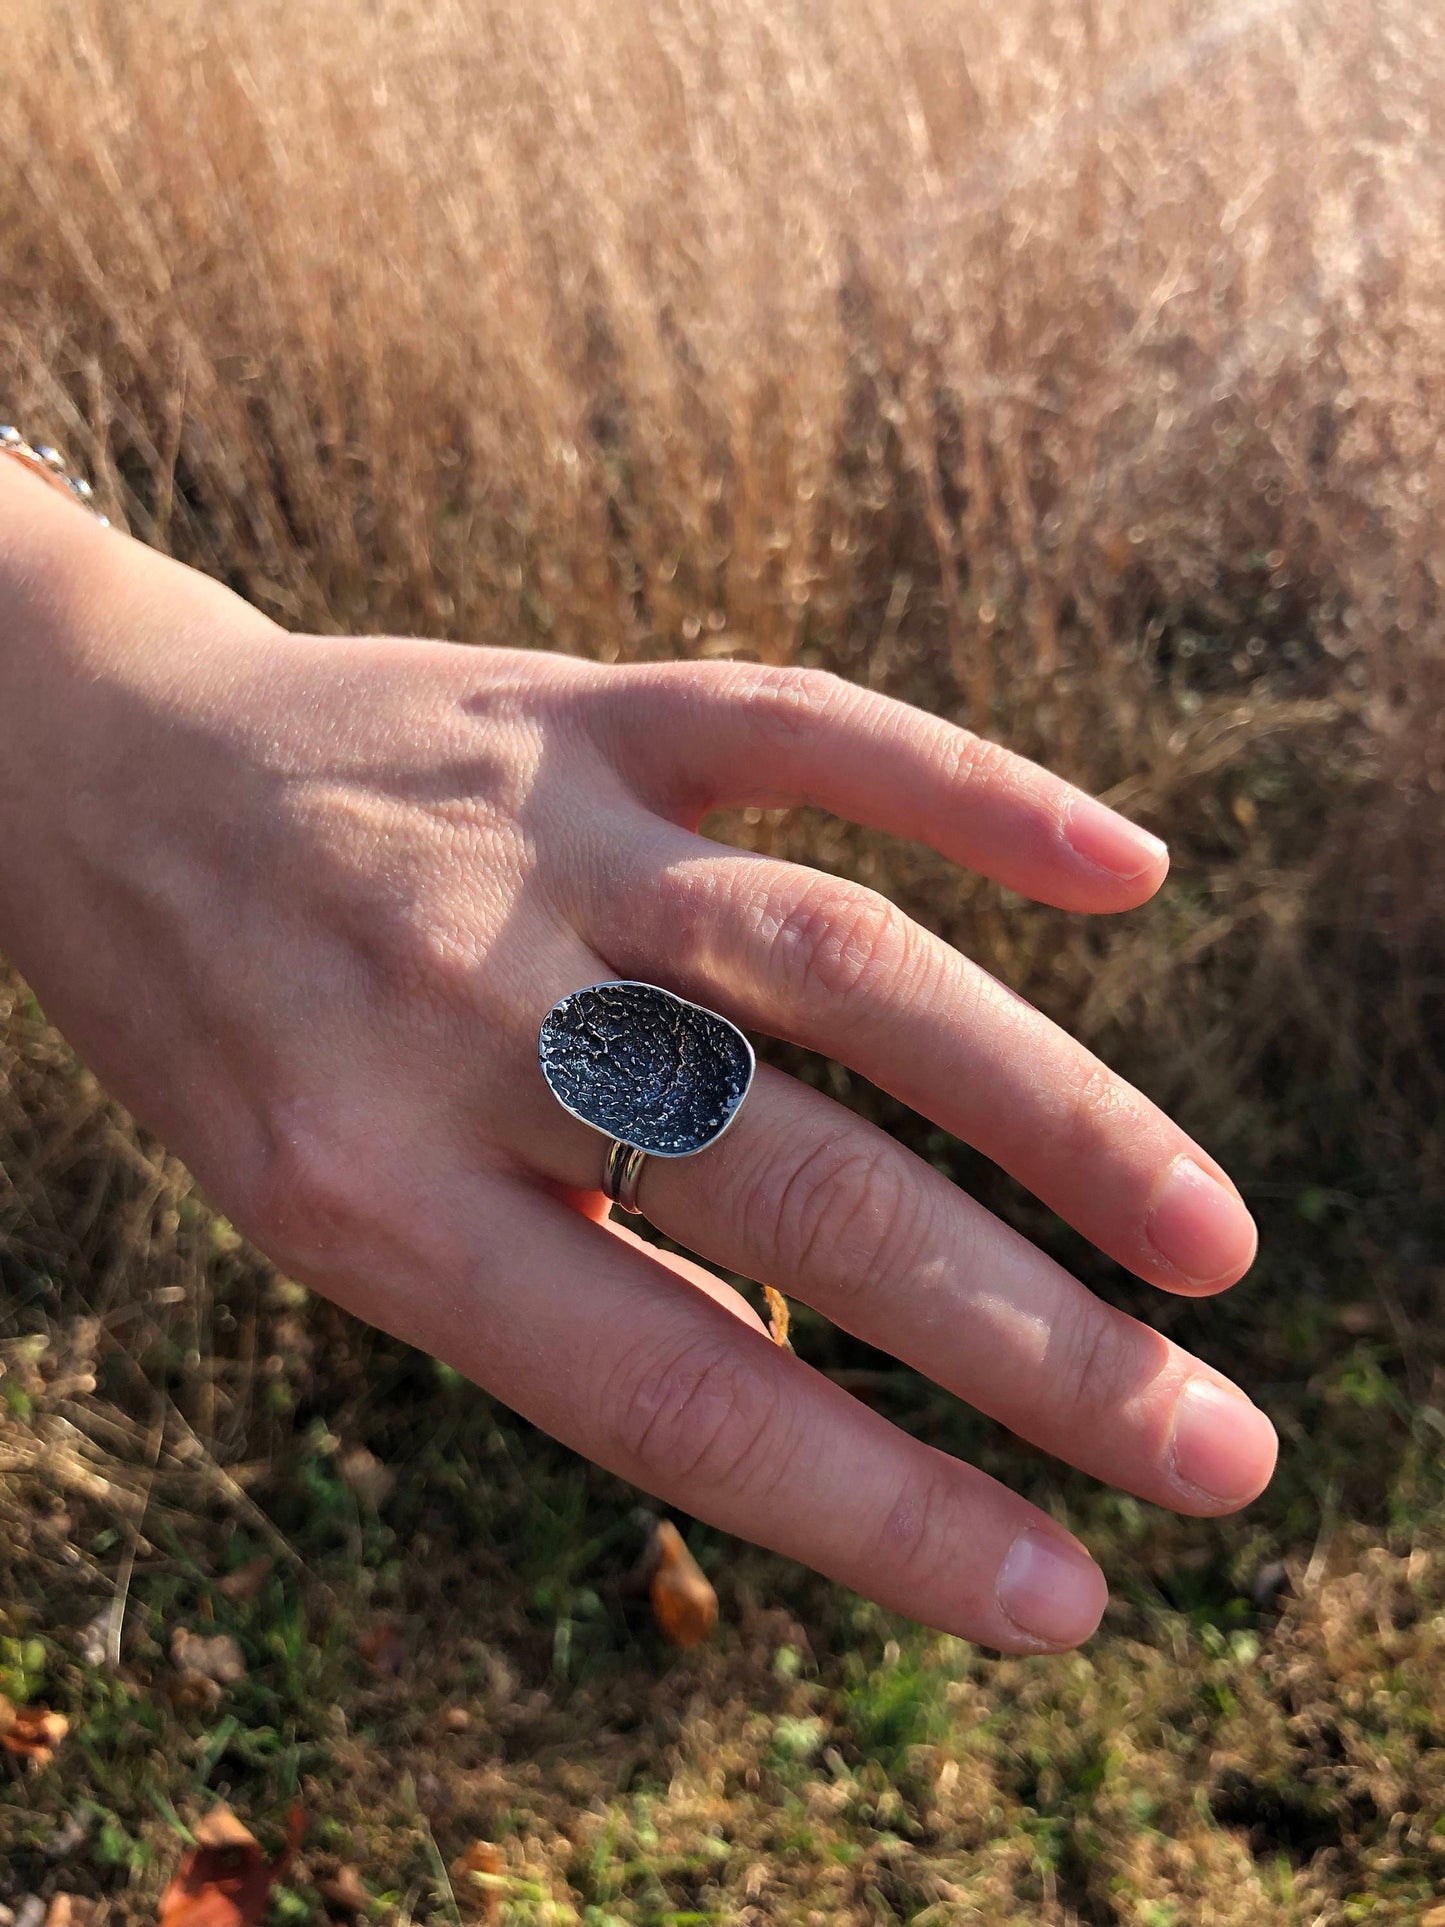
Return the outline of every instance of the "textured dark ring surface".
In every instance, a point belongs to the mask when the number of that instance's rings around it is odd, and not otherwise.
[[[750,1087],[755,1065],[753,1050],[743,1033],[726,1018],[653,985],[634,981],[600,983],[565,995],[546,1013],[538,1037],[539,1061],[548,1086],[567,1111],[616,1140],[656,1157],[688,1156],[711,1145],[731,1124]]]

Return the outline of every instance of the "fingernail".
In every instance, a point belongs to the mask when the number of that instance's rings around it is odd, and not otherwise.
[[[1268,1482],[1277,1452],[1277,1439],[1269,1418],[1245,1396],[1201,1376],[1189,1380],[1177,1400],[1170,1451],[1170,1464],[1176,1480],[1219,1505],[1239,1505],[1256,1496]]]
[[[1149,1239],[1160,1256],[1194,1285],[1211,1285],[1241,1274],[1252,1261],[1257,1241],[1253,1219],[1238,1196],[1184,1153],[1170,1166],[1150,1212],[1147,1228]]]
[[[1089,796],[1080,796],[1072,803],[1064,827],[1065,837],[1077,854],[1087,862],[1123,880],[1133,880],[1155,866],[1167,853],[1167,844]]]
[[[1054,1535],[1032,1529],[1021,1534],[1012,1545],[1000,1569],[997,1587],[998,1606],[1013,1626],[1028,1637],[1051,1646],[1072,1646],[1089,1637],[1098,1626],[1108,1594],[1103,1574],[1088,1556]]]

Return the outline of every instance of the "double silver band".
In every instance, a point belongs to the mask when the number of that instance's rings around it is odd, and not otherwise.
[[[637,1199],[641,1173],[647,1158],[647,1153],[614,1138],[609,1144],[604,1165],[602,1188],[608,1199],[630,1215],[641,1215]]]

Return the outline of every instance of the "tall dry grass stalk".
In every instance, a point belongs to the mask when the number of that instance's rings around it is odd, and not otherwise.
[[[918,857],[822,829],[808,846],[877,880],[1080,1027],[1266,1182],[1325,1157],[1413,1187],[1437,1163],[1442,944],[1442,534],[1445,523],[1445,20],[1413,0],[1280,0],[1204,8],[1190,0],[836,0],[353,0],[163,0],[142,9],[0,0],[0,393],[7,411],[71,447],[137,533],[224,577],[286,623],[527,641],[609,657],[740,652],[822,663],[967,720],[1104,791],[1172,836],[1179,879],[1159,909],[1103,936],[1020,911]],[[798,848],[792,827],[766,821],[746,833]]]

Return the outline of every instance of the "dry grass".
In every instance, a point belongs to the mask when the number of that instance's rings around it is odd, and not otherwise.
[[[1155,926],[1100,961],[1092,937],[1004,931],[975,895],[930,875],[913,902],[1047,994],[1060,945],[1082,979],[1065,999],[1089,1027],[1144,1026],[1160,1094],[1225,1127],[1237,1074],[1281,1058],[1389,1110],[1413,1152],[1421,1084],[1390,1105],[1402,1064],[1420,1075],[1438,992],[1441,549],[1445,471],[1437,427],[1445,324],[1445,31],[1411,0],[1242,5],[842,5],[491,0],[483,7],[198,5],[34,10],[9,0],[0,136],[12,183],[0,215],[0,390],[89,461],[138,532],[217,572],[290,624],[527,639],[608,657],[726,651],[818,660],[962,716],[1111,793],[1173,836],[1183,881],[1166,958]]]
[[[655,1741],[615,1774],[604,1737],[637,1655],[593,1704],[536,1630],[574,1624],[572,1579],[487,1607],[603,1765],[571,1795],[544,1740],[506,1739],[487,1798],[565,1903],[607,1918],[793,1918],[1172,1923],[1416,1918],[1441,1789],[1427,1758],[1445,1707],[1389,1684],[1425,1661],[1443,1601],[1435,1477],[1445,942],[1445,447],[1445,22],[1413,0],[1265,0],[1229,8],[1158,0],[837,0],[417,0],[160,0],[143,10],[0,0],[0,399],[84,460],[136,532],[215,572],[290,625],[527,640],[608,657],[733,653],[818,662],[963,719],[1075,775],[1170,836],[1176,873],[1160,905],[1107,931],[1086,930],[834,824],[762,818],[730,827],[875,881],[1088,1036],[1230,1159],[1265,1221],[1264,1292],[1209,1327],[1155,1311],[1273,1395],[1295,1455],[1263,1524],[1175,1533],[1066,1486],[1073,1518],[1149,1579],[1084,1675],[986,1672],[907,1732],[929,1759],[889,1778],[865,1736],[900,1664],[959,1670],[928,1647],[784,1692],[744,1596],[736,1651],[690,1680],[687,1715],[646,1700]],[[304,1385],[284,1361],[318,1313],[256,1306],[261,1270],[191,1196],[185,1175],[110,1113],[15,989],[2,1034],[0,1265],[10,1299],[0,1471],[18,1626],[109,1586],[131,1553],[147,1613],[171,1610],[174,1559],[136,1523],[146,1495],[201,1546],[209,1518],[263,1539],[325,1487],[328,1426],[415,1455],[398,1413],[357,1389],[357,1334]],[[345,1541],[325,1584],[404,1598],[445,1652],[446,1612],[391,1569],[450,1532],[417,1505],[384,1548]],[[618,1499],[547,1460],[554,1486],[484,1518],[489,1533],[616,1516]],[[767,1835],[758,1875],[708,1853],[723,1812],[746,1835],[771,1797],[806,1808],[808,1844]],[[1259,1627],[1228,1618],[1266,1553],[1293,1562],[1299,1609]],[[830,1074],[952,1171],[975,1176],[959,1151]],[[795,1602],[815,1641],[872,1637],[806,1590]],[[375,1848],[407,1908],[445,1905],[408,1888],[403,1820]],[[99,1803],[137,1829],[150,1795],[115,1767]],[[648,1835],[628,1789],[677,1745]],[[921,1392],[879,1372],[902,1417],[942,1426]],[[610,1847],[556,1816],[596,1795]],[[800,1343],[841,1369],[858,1361],[806,1319]],[[363,1809],[379,1796],[356,1760],[337,1774]],[[802,1719],[823,1718],[842,1768],[804,1742]],[[67,1493],[63,1528],[33,1517],[44,1488]],[[284,1792],[271,1766],[231,1764],[246,1785]],[[1378,1678],[1333,1728],[1319,1709]],[[309,1684],[286,1716],[319,1730]],[[786,1584],[760,1561],[739,1587]]]

